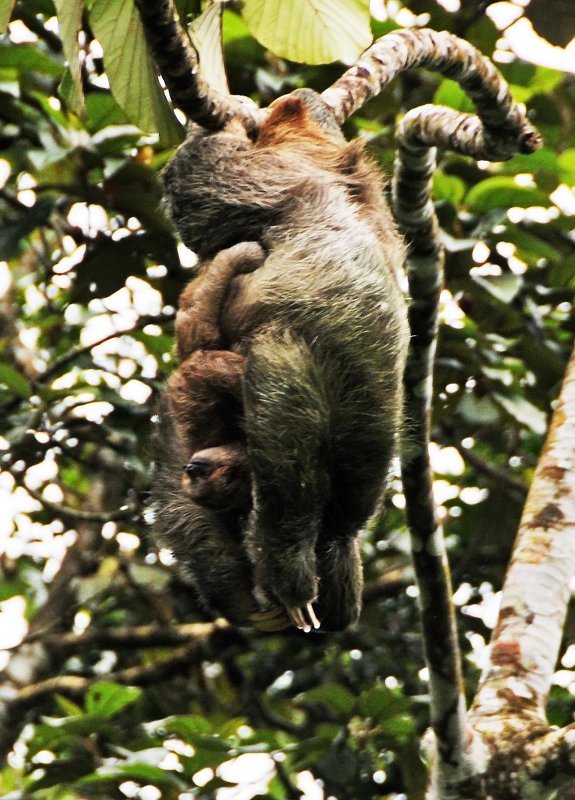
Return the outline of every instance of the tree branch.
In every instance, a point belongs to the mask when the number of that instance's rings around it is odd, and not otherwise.
[[[485,669],[473,707],[474,718],[479,721],[493,711],[493,697],[498,696],[497,707],[498,713],[516,714],[519,708],[528,710],[542,721],[546,720],[544,708],[559,650],[570,595],[570,582],[575,570],[575,349],[569,363],[558,402],[525,506],[512,558],[505,581],[498,622],[492,637],[489,663]]]
[[[492,481],[499,486],[503,486],[522,498],[526,497],[528,492],[528,488],[520,479],[515,477],[508,472],[495,466],[482,458],[469,448],[464,447],[459,443],[454,443],[454,446],[468,464],[485,475]]]
[[[114,510],[106,511],[84,511],[59,504],[45,499],[41,493],[31,488],[22,481],[21,484],[25,489],[28,494],[57,516],[69,519],[78,522],[98,522],[102,523],[130,518],[139,512],[139,508],[133,504],[128,504]]]
[[[50,586],[46,601],[31,621],[29,632],[29,642],[25,642],[15,650],[15,655],[0,676],[0,757],[7,755],[25,722],[18,701],[19,693],[25,690],[24,683],[36,681],[50,670],[51,659],[47,649],[39,639],[41,634],[48,630],[61,629],[70,622],[70,617],[77,604],[76,592],[77,584],[75,578],[97,568],[98,563],[94,556],[96,543],[99,539],[99,531],[93,526],[83,524],[78,530],[78,539],[67,551],[59,571]]]
[[[149,665],[140,665],[113,672],[106,675],[106,680],[122,684],[143,686],[165,680],[178,674],[187,673],[191,667],[203,657],[204,647],[213,630],[207,632],[205,636],[175,649],[170,656]],[[71,675],[52,677],[34,684],[23,687],[12,700],[20,709],[50,694],[56,692],[70,696],[76,696],[84,694],[93,682],[101,679],[98,675],[89,678]]]
[[[219,619],[214,622],[204,623],[203,622],[183,624],[176,627],[161,627],[156,624],[131,627],[103,628],[90,629],[80,634],[51,634],[43,637],[43,643],[49,649],[62,655],[87,649],[99,647],[107,649],[116,648],[146,648],[163,647],[190,643],[198,639],[204,639],[217,629],[222,631],[230,626],[223,620]],[[27,637],[26,641],[30,641],[31,637]]]

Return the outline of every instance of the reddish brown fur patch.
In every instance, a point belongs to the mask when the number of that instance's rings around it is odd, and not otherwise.
[[[288,97],[279,101],[272,106],[270,114],[261,129],[257,143],[257,147],[265,147],[284,143],[305,145],[321,144],[322,146],[329,145],[339,151],[342,145],[334,143],[332,136],[322,130],[314,120],[310,119],[309,112],[302,100],[297,97]]]

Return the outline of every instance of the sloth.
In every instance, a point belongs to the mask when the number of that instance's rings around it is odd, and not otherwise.
[[[274,631],[291,623],[302,629],[342,630],[359,618],[363,582],[357,534],[380,505],[401,424],[403,372],[409,336],[406,303],[399,284],[405,251],[386,203],[378,170],[368,159],[360,142],[345,140],[328,106],[312,90],[299,90],[276,101],[254,142],[237,123],[216,134],[194,128],[163,173],[167,206],[184,243],[200,256],[199,276],[183,291],[175,324],[179,366],[167,385],[157,435],[154,499],[158,537],[190,571],[199,592],[209,606],[235,622]]]

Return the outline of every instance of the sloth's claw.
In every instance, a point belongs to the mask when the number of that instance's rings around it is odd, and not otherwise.
[[[307,622],[304,616],[302,609],[298,607],[288,609],[288,613],[294,625],[298,628],[302,630],[307,633],[311,631],[311,626]]]
[[[316,630],[320,628],[320,622],[316,615],[311,602],[308,602],[304,608],[296,607],[287,609],[288,615],[295,626],[307,633],[311,632],[312,628]]]
[[[321,624],[314,611],[312,603],[310,601],[306,606],[308,617],[311,622],[313,627],[315,630],[319,629]]]

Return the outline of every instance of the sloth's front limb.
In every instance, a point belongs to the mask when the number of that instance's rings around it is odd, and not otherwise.
[[[241,242],[218,253],[212,260],[201,265],[198,276],[187,285],[180,296],[178,312],[176,318],[176,337],[178,357],[182,363],[195,350],[221,346],[221,335],[220,318],[223,305],[233,280],[236,276],[254,271],[264,263],[265,252],[257,242]]]

